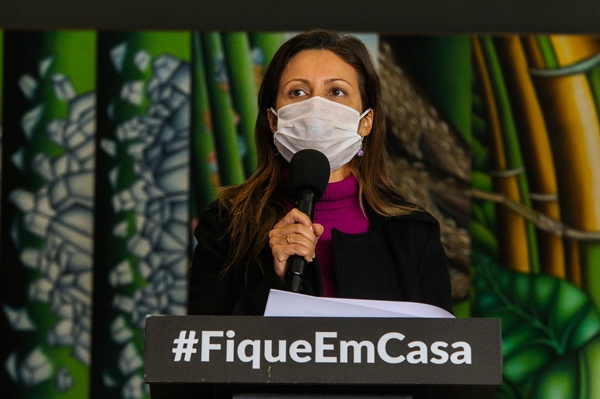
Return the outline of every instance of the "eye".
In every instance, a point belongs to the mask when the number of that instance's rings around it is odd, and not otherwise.
[[[346,94],[344,90],[340,88],[333,88],[330,92],[331,95],[337,97],[343,96]]]
[[[289,94],[292,97],[298,97],[306,95],[306,92],[302,89],[294,89],[290,91]]]

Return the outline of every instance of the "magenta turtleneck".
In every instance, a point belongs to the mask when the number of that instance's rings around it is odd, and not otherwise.
[[[319,239],[316,248],[316,255],[319,263],[324,297],[337,297],[337,288],[333,261],[332,240],[331,230],[335,228],[344,233],[357,234],[366,232],[369,228],[369,221],[364,214],[360,206],[358,192],[359,194],[358,183],[352,175],[339,182],[329,183],[323,196],[316,204],[314,214],[313,221],[324,226],[324,232]]]

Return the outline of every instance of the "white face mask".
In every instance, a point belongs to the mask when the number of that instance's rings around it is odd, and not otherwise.
[[[331,101],[319,96],[315,96],[307,100],[283,106],[277,112],[271,107],[271,111],[278,117],[277,130],[274,134],[274,143],[280,153],[289,163],[295,153],[304,149],[312,149],[320,151],[328,158],[331,171],[338,169],[346,164],[361,150],[363,137],[358,134],[359,121],[371,110],[366,110],[362,115],[353,108]]]

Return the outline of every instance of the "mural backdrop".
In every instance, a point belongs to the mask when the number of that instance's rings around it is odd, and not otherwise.
[[[2,397],[37,398],[148,398],[143,381],[144,320],[146,314],[186,314],[187,268],[195,243],[191,234],[197,219],[220,185],[238,184],[251,175],[257,162],[253,138],[257,90],[267,64],[287,33],[193,32],[0,31],[0,134],[1,140],[0,277],[0,388]],[[451,277],[457,317],[500,317],[503,323],[504,383],[497,398],[600,398],[600,338],[600,38],[586,36],[422,37],[369,34],[360,36],[369,44],[381,75],[387,120],[389,162],[395,186],[408,199],[426,207],[439,219]]]

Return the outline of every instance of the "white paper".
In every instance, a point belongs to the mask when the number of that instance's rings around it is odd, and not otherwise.
[[[452,314],[441,308],[431,305],[419,303],[398,301],[364,300],[355,299],[329,298],[317,297],[284,291],[271,289],[264,315],[269,317],[384,317],[437,318],[454,318]]]

